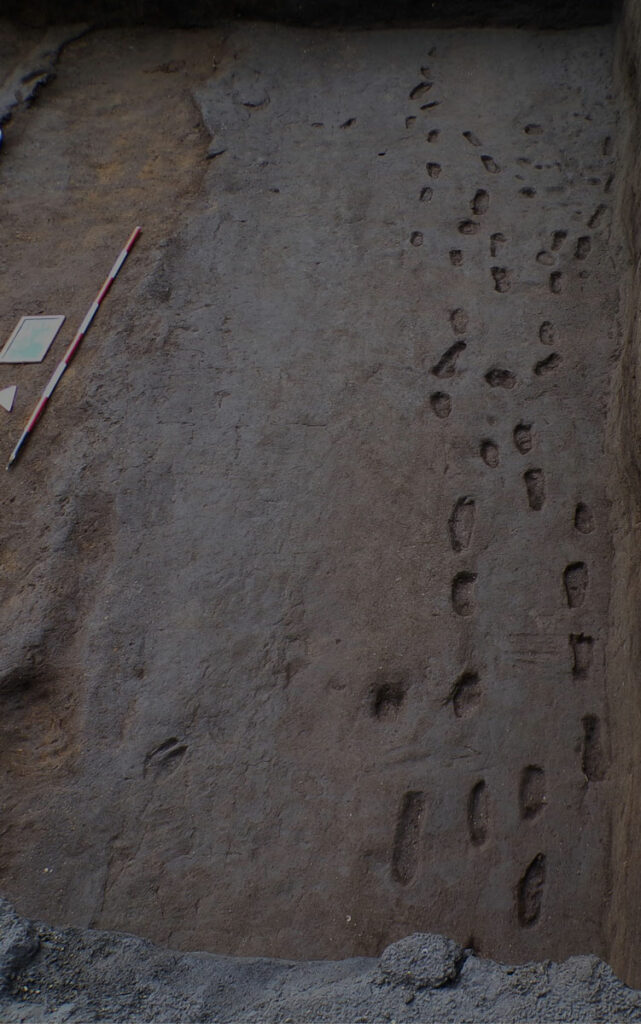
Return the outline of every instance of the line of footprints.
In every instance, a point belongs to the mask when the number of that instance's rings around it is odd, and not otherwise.
[[[534,925],[540,916],[546,868],[546,856],[539,852],[528,866],[516,888],[516,905],[519,924],[523,927]],[[601,736],[601,724],[597,715],[587,714],[582,718],[581,769],[588,783],[602,781],[607,773],[607,762]],[[522,770],[519,793],[520,814],[523,821],[535,818],[547,803],[544,771],[540,766],[530,765]],[[476,504],[473,497],[463,496],[454,504],[448,523],[450,546],[455,553],[466,551],[470,544],[476,518]],[[476,671],[464,671],[455,682],[447,699],[456,718],[464,718],[474,714],[481,702],[483,694],[480,677]],[[473,846],[482,847],[487,840],[489,815],[487,784],[482,778],[474,784],[468,798],[467,819],[469,838]],[[589,583],[588,567],[584,561],[577,561],[566,566],[562,574],[562,587],[568,609],[580,608],[584,603]],[[454,613],[462,618],[474,614],[476,573],[463,570],[454,576],[451,587],[451,602]],[[592,665],[594,638],[583,633],[570,633],[568,638],[571,655],[571,668],[573,679],[584,679],[589,676]],[[545,495],[542,469],[527,470],[524,479],[530,507],[535,510],[542,509]],[[594,515],[585,503],[579,502],[574,511],[574,529],[583,534],[591,533],[595,527]],[[520,423],[514,430],[514,440],[518,450],[524,453],[531,449],[531,430]],[[402,811],[397,824],[396,842],[400,849],[405,842]],[[396,871],[396,879],[403,884],[403,868]],[[399,853],[401,865],[406,860]],[[527,436],[527,445],[520,444]]]
[[[404,886],[411,882],[419,867],[419,844],[421,828],[426,806],[426,795],[420,791],[409,791],[404,794],[397,821],[392,852],[392,875],[395,881]],[[540,915],[546,869],[546,856],[540,852],[532,860],[516,885],[516,910],[519,923],[523,928],[535,924]],[[547,803],[545,771],[539,765],[528,765],[521,772],[518,797],[521,820],[535,820]],[[468,797],[467,810],[467,819],[470,842],[476,847],[483,847],[488,838],[490,814],[488,789],[485,780],[481,779],[475,783]]]
[[[490,192],[485,188],[478,188],[469,203],[472,218],[466,216],[457,222],[457,230],[463,236],[475,235],[482,229],[482,218],[490,209]],[[459,357],[467,347],[466,341],[460,338],[444,352],[430,372],[439,379],[454,377]],[[422,80],[410,91],[409,100],[419,103],[421,112],[430,111],[439,106],[441,101],[427,98],[434,85],[429,67],[421,67]],[[555,230],[551,235],[549,248],[538,251],[535,258],[538,265],[553,268],[568,237],[567,230]],[[517,382],[515,374],[508,369],[493,366],[485,373],[485,381],[491,387],[513,388]],[[506,294],[512,289],[513,273],[508,267],[496,265],[490,268],[494,290]],[[537,378],[555,371],[563,361],[562,354],[554,351],[534,363],[533,372]],[[435,416],[447,419],[452,409],[451,395],[437,390],[429,398]],[[592,244],[591,235],[582,234],[574,242],[574,259],[583,262],[591,254]],[[455,335],[465,335],[469,318],[463,309],[455,309],[449,317]],[[498,259],[508,240],[501,231],[490,234],[489,245],[491,258]],[[546,320],[540,324],[538,335],[542,344],[552,346],[557,339],[553,322]],[[564,278],[562,270],[549,269],[548,287],[551,294],[558,295],[563,291]],[[501,174],[501,168],[492,155],[481,153],[479,157],[481,166],[488,175]],[[480,453],[489,466],[498,465],[498,449],[490,442],[483,442]],[[588,229],[597,229],[606,217],[607,205],[599,203],[588,220]],[[427,175],[433,182],[441,176],[442,165],[430,159],[426,164]],[[450,263],[455,267],[463,266],[465,254],[462,248],[452,248],[449,252]],[[434,186],[424,184],[419,193],[419,202],[431,202],[434,197]],[[466,130],[461,133],[472,148],[483,149],[482,142],[472,131]],[[532,136],[541,135],[544,129],[538,124],[530,123],[524,126],[525,135]],[[421,246],[424,240],[423,231],[413,230],[409,239],[412,246]],[[537,189],[527,185],[519,189],[520,194],[529,199],[536,197]],[[612,139],[608,136],[603,140],[602,153],[606,157],[612,154]],[[440,136],[439,128],[427,131],[427,143],[437,143]],[[413,114],[405,118],[406,128],[413,128],[418,116]],[[519,157],[517,163],[525,168],[533,163],[529,157]],[[613,174],[605,181],[604,192],[610,192],[613,182]],[[544,164],[534,164],[534,170],[543,170]],[[578,275],[585,278],[589,272],[582,269]]]
[[[422,791],[408,791],[402,798],[393,842],[392,876],[400,885],[409,885],[418,870],[419,840],[427,798]],[[516,884],[515,898],[518,923],[523,927],[534,925],[540,916],[546,873],[546,854],[537,853]],[[582,718],[581,768],[588,783],[604,779],[607,765],[601,740],[601,728],[598,716],[589,713]],[[530,822],[541,813],[547,802],[545,772],[540,765],[527,765],[521,772],[518,795],[520,819]],[[470,844],[482,848],[489,839],[490,803],[486,781],[480,778],[473,786],[467,799],[467,825]],[[432,375],[441,381],[455,376],[459,358],[468,346],[464,338],[470,318],[462,307],[450,311],[449,322],[456,339],[431,368]],[[458,554],[467,550],[471,542],[477,512],[474,497],[465,495],[456,500],[447,524],[451,549]],[[481,703],[483,691],[478,673],[466,670],[456,681],[447,699],[457,719],[473,715]],[[561,575],[567,608],[574,609],[583,606],[590,578],[584,561],[568,564]],[[468,617],[474,614],[476,573],[462,570],[454,576],[451,586],[451,605],[456,616]],[[594,639],[582,633],[569,633],[572,677],[586,679],[591,671]],[[478,188],[470,201],[471,214],[458,221],[457,230],[463,237],[479,233],[482,218],[490,209],[490,194],[486,188]],[[547,501],[544,469],[531,467],[522,474],[529,508],[539,512]],[[409,97],[424,113],[440,105],[438,100],[427,98],[433,87],[429,67],[422,67],[422,79],[411,91]],[[566,230],[553,231],[548,249],[537,252],[535,259],[540,265],[553,268],[559,252],[567,241]],[[483,376],[488,387],[512,389],[517,382],[515,374],[507,368],[492,365]],[[520,454],[527,455],[533,446],[532,423],[519,422],[513,429],[513,443]],[[581,534],[590,534],[596,527],[591,509],[581,501],[574,510],[574,528]],[[439,390],[430,394],[431,409],[440,420],[448,418],[452,409],[451,395]],[[512,272],[504,266],[491,266],[493,290],[504,294],[512,288]],[[558,368],[563,357],[555,351],[533,364],[533,374],[540,377]],[[479,454],[487,466],[495,469],[499,463],[499,448],[490,438],[481,441]],[[374,712],[379,718],[402,701],[402,694],[384,693]],[[589,256],[592,246],[590,235],[584,234],[575,240],[574,258],[581,262]],[[552,346],[557,341],[553,322],[546,320],[539,325],[538,338],[542,344]],[[551,268],[548,279],[549,292],[555,296],[563,291],[563,273]],[[507,239],[501,232],[490,234],[490,256],[498,259]],[[490,154],[480,154],[480,162],[486,174],[497,175],[502,170]],[[600,203],[587,222],[590,229],[598,228],[608,208]],[[453,267],[463,266],[465,255],[461,248],[451,248],[448,258]],[[442,170],[440,163],[430,160],[425,166],[431,182],[439,178]],[[434,195],[434,186],[426,184],[419,193],[420,202],[430,202]],[[461,134],[473,148],[482,149],[481,140],[470,130]],[[423,232],[414,230],[409,237],[413,246],[423,245]],[[527,135],[542,134],[541,125],[529,124],[523,129]],[[519,190],[525,198],[534,198],[537,189],[526,185]],[[432,128],[426,136],[429,143],[437,142],[441,131]],[[603,156],[611,155],[611,138],[603,143]],[[418,115],[410,114],[405,123],[408,129],[414,125]],[[532,161],[522,156],[517,162],[525,167]],[[613,183],[610,175],[603,190],[609,192]]]

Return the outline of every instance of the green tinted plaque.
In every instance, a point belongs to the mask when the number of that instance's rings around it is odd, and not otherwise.
[[[42,361],[64,321],[65,316],[24,316],[19,322],[16,328],[0,353],[0,362],[9,363],[38,362]]]

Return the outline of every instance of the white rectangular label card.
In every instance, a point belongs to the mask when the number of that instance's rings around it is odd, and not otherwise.
[[[23,316],[0,353],[0,363],[18,363],[41,362],[45,356],[65,320],[65,316]]]

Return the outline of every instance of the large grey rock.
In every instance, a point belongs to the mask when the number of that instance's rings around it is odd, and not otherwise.
[[[428,934],[415,934],[390,945],[382,954],[380,960],[381,973],[385,979],[393,983],[407,984],[416,988],[432,987],[437,988],[452,982],[458,975],[465,953],[457,943],[440,935]]]
[[[39,939],[34,927],[30,922],[18,916],[10,903],[0,897],[0,988],[5,990],[10,986],[17,971],[25,965],[35,954],[39,947]]]

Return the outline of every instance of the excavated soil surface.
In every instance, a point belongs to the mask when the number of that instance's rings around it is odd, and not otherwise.
[[[1,334],[7,337],[21,314],[65,313],[66,325],[42,366],[0,366],[0,386],[19,385],[14,413],[0,415],[7,458],[35,401],[135,224],[144,231],[36,432],[0,492],[0,632],[3,638],[0,731],[0,886],[23,913],[59,923],[128,930],[181,949],[286,957],[373,956],[408,932],[440,931],[489,955],[512,961],[606,951],[603,930],[610,883],[611,749],[604,678],[610,559],[604,435],[610,373],[616,352],[617,244],[610,227],[616,113],[611,96],[612,30],[598,27],[554,33],[497,29],[342,31],[229,24],[194,32],[119,30],[0,31],[0,97],[11,112],[0,157],[3,216]]]

